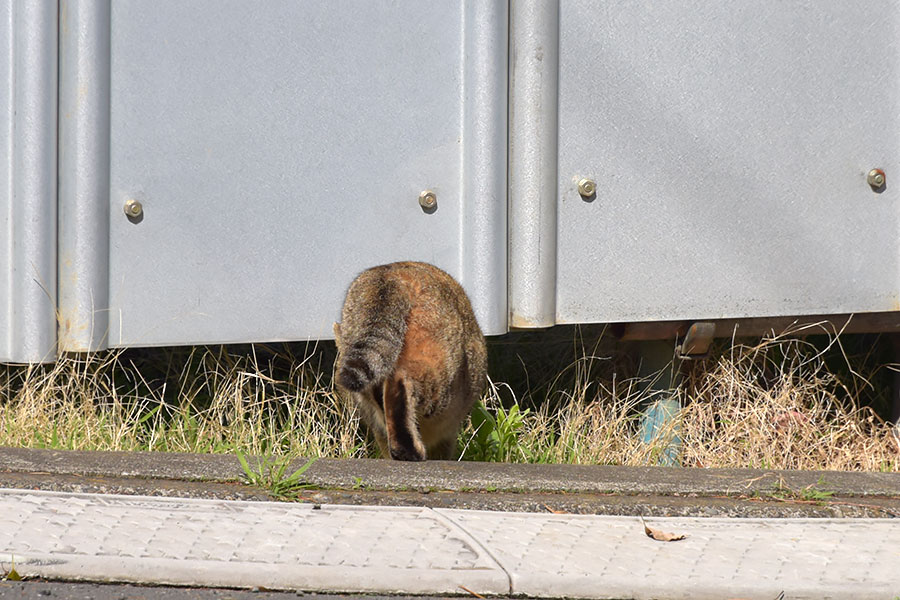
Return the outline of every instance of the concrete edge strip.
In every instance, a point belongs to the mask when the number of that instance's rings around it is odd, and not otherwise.
[[[526,556],[522,565],[507,570],[512,573],[512,593],[536,597],[560,597],[589,598],[598,597],[598,589],[602,589],[603,597],[678,598],[686,597],[707,598],[741,597],[754,598],[773,598],[786,589],[798,597],[840,597],[865,598],[894,597],[900,588],[887,577],[868,580],[860,573],[845,579],[843,583],[827,582],[806,578],[748,583],[733,579],[725,582],[713,580],[669,581],[663,577],[630,579],[615,575],[599,579],[595,576],[579,576],[577,565],[571,574],[564,577],[541,571],[543,565]],[[784,519],[695,517],[649,517],[645,523],[661,530],[687,534],[688,538],[705,546],[704,538],[725,539],[737,528],[746,530],[761,526],[771,526],[762,535],[770,538],[773,543],[808,534],[815,535],[818,529],[839,526],[847,527],[864,526],[875,527],[871,534],[883,540],[886,532],[896,531],[886,519],[848,518],[829,519],[815,518],[788,518]],[[532,521],[547,523],[566,523],[582,529],[597,529],[596,525],[614,525],[628,527],[631,531],[628,545],[639,546],[644,539],[641,519],[636,516],[582,515],[561,515],[534,513],[517,513],[513,516],[519,525]],[[655,556],[664,564],[668,562],[683,567],[690,564],[682,546],[672,546]],[[437,509],[453,521],[458,515],[465,524],[467,515],[495,520],[499,513],[475,510]],[[529,554],[522,539],[519,549],[500,541],[498,551],[512,557],[516,551]],[[503,541],[505,527],[501,524],[492,524],[499,536]],[[735,549],[735,563],[743,561],[743,549]],[[794,533],[788,536],[783,530],[786,525],[794,525]],[[841,530],[831,531],[832,543]],[[744,534],[744,540],[734,542],[739,546],[748,542]],[[735,567],[735,574],[746,567]],[[680,552],[681,560],[673,562]],[[785,565],[791,556],[786,554]],[[476,522],[475,536],[479,535]],[[660,545],[656,549],[661,550],[666,546]]]
[[[136,502],[164,503],[187,502],[201,504],[208,506],[218,505],[224,502],[250,506],[255,506],[266,503],[275,505],[284,504],[273,501],[228,500],[205,498],[195,498],[176,496],[165,496],[85,492],[75,492],[35,489],[11,488],[0,488],[0,496],[40,496],[50,498],[60,498],[65,497],[97,500],[101,498],[108,498],[115,501]]]
[[[134,558],[92,557],[74,555],[25,553],[15,556],[15,566],[20,575],[81,581],[107,582],[248,589],[256,587],[274,590],[300,590],[323,593],[420,594],[461,594],[459,577],[469,587],[485,589],[489,595],[498,593],[490,573],[471,571],[464,575],[456,574],[453,582],[449,581],[446,573],[423,569],[411,570],[405,573],[401,583],[393,573],[332,565],[320,567],[297,566],[287,569],[282,565],[258,563],[238,565],[214,561]]]
[[[468,542],[479,548],[483,553],[489,557],[506,576],[508,581],[508,594],[512,595],[516,593],[514,589],[512,572],[489,547],[478,538],[471,533],[461,524],[446,513],[453,509],[430,508],[428,510],[435,514],[442,523],[462,533]]]
[[[900,473],[805,471],[766,471],[754,469],[696,469],[586,465],[526,465],[520,464],[435,462],[399,464],[377,459],[334,459],[318,458],[305,476],[312,482],[323,487],[350,488],[361,473],[369,486],[381,490],[435,488],[461,491],[465,488],[496,486],[500,491],[569,492],[667,495],[675,493],[708,495],[765,493],[780,485],[796,490],[813,486],[840,496],[853,497],[876,496],[900,497]],[[179,453],[54,450],[0,447],[0,464],[5,471],[24,473],[35,472],[67,475],[224,482],[240,481],[244,472],[234,455],[204,455]],[[294,468],[304,464],[299,458]]]
[[[491,538],[467,525],[465,514],[495,520],[497,512],[454,509],[427,509],[416,507],[351,507],[336,505],[322,505],[340,511],[385,510],[431,521],[459,539],[482,557],[484,567],[466,570],[417,568],[405,570],[401,579],[396,569],[345,567],[338,565],[298,565],[270,564],[243,559],[234,563],[193,559],[189,561],[159,556],[150,558],[88,555],[68,552],[25,551],[15,556],[17,568],[25,575],[33,574],[82,580],[151,582],[181,585],[206,585],[243,587],[262,586],[277,589],[302,589],[323,591],[352,592],[440,594],[457,593],[468,588],[483,594],[507,594],[526,593],[537,596],[553,597],[564,591],[566,596],[587,597],[596,595],[597,579],[568,581],[564,590],[556,579],[531,568],[521,571],[507,565],[497,557],[497,546],[482,540]],[[692,524],[708,530],[727,531],[736,523],[744,526],[771,522],[771,519],[739,519],[696,517],[652,517],[647,524],[677,531],[686,531],[693,537],[701,538],[699,531],[691,533]],[[856,581],[856,586],[831,583],[820,589],[804,581],[793,581],[795,594],[802,590],[806,596],[845,595],[868,598],[873,590],[889,595],[897,590],[894,584],[883,578],[873,581]],[[507,515],[517,521],[567,522],[577,527],[591,522],[622,523],[634,531],[629,536],[643,541],[638,518],[630,516],[560,515],[529,513],[512,513]],[[795,518],[779,520],[771,533],[784,537],[783,525],[826,527],[837,524],[847,527],[866,524],[878,527],[874,534],[897,531],[884,519],[819,519]],[[103,499],[133,501],[141,499],[160,505],[186,502],[177,498],[122,496],[0,489],[0,498],[30,495],[54,498],[88,498],[102,503]],[[636,596],[635,582],[620,580],[603,582],[606,594],[615,589],[620,596]],[[196,506],[212,505],[247,506],[258,511],[263,503],[256,502],[191,499],[186,503]],[[704,590],[705,597],[722,597],[721,589],[712,584]],[[655,596],[667,588],[644,584],[641,591]],[[296,505],[296,509],[313,510],[313,505]],[[284,509],[285,503],[268,503]],[[752,585],[746,591],[761,591]],[[516,541],[516,553],[523,548]],[[520,531],[519,525],[513,524],[513,530]],[[804,536],[813,532],[802,529]],[[198,571],[204,578],[197,581]]]
[[[489,569],[454,570],[415,568],[399,572],[395,569],[379,567],[364,568],[335,565],[286,565],[251,561],[228,562],[198,559],[186,560],[163,557],[104,556],[74,552],[45,552],[33,550],[13,553],[9,558],[0,557],[0,567],[7,568],[13,561],[20,575],[68,579],[83,581],[150,583],[174,585],[250,588],[255,587],[291,590],[299,589],[329,593],[350,593],[461,594],[466,589],[473,589],[489,595],[505,594],[509,588],[509,574],[483,545],[456,524],[430,509],[418,507],[381,507],[326,505],[339,511],[389,510],[394,513],[404,513],[413,518],[424,518],[442,525],[449,534],[457,536],[491,565]],[[78,493],[0,488],[0,498],[35,496],[48,499],[80,499],[96,505],[143,504],[165,509],[178,504],[212,509],[226,505],[258,512],[268,503],[284,509],[285,503],[173,498],[109,494]],[[313,504],[287,505],[296,510],[314,510]]]

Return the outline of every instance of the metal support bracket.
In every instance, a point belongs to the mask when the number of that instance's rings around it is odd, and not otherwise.
[[[710,347],[715,335],[715,323],[706,321],[708,322],[696,322],[690,325],[680,345],[676,346],[676,353],[679,358],[686,360],[701,360],[708,357]]]

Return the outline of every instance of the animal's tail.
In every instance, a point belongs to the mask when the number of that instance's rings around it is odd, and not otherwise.
[[[356,309],[343,317],[342,332],[342,349],[337,368],[338,383],[348,391],[358,392],[389,375],[393,370],[403,346],[406,333],[410,304],[408,297],[399,290],[394,282],[382,280],[373,295],[372,290],[363,290],[367,297],[356,303]],[[352,286],[347,296],[355,294]],[[353,337],[346,337],[348,333]]]

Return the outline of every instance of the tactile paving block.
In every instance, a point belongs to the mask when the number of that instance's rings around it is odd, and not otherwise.
[[[480,593],[509,593],[509,579],[496,562],[460,529],[429,509],[393,507],[382,508],[261,502],[243,502],[0,490],[0,564],[7,568],[13,558],[20,574],[74,579],[111,580],[198,585],[365,592],[460,593],[460,584]]]
[[[687,535],[683,541],[659,542],[646,536],[639,517],[519,514],[439,509],[483,544],[510,574],[512,593],[543,597],[623,598],[757,598],[772,600],[783,590],[786,598],[893,598],[900,595],[900,521],[888,519],[762,519],[650,518],[646,524],[661,531]]]

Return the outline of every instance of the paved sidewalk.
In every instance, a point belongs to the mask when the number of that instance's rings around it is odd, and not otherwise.
[[[19,574],[53,578],[349,592],[437,594],[519,594],[538,597],[629,598],[756,598],[772,600],[783,590],[788,598],[891,598],[900,595],[900,522],[893,519],[766,519],[650,518],[646,523],[656,529],[688,536],[680,542],[658,542],[646,536],[640,519],[632,517],[493,512],[452,509],[320,505],[0,490],[0,565],[7,570],[12,556]]]

